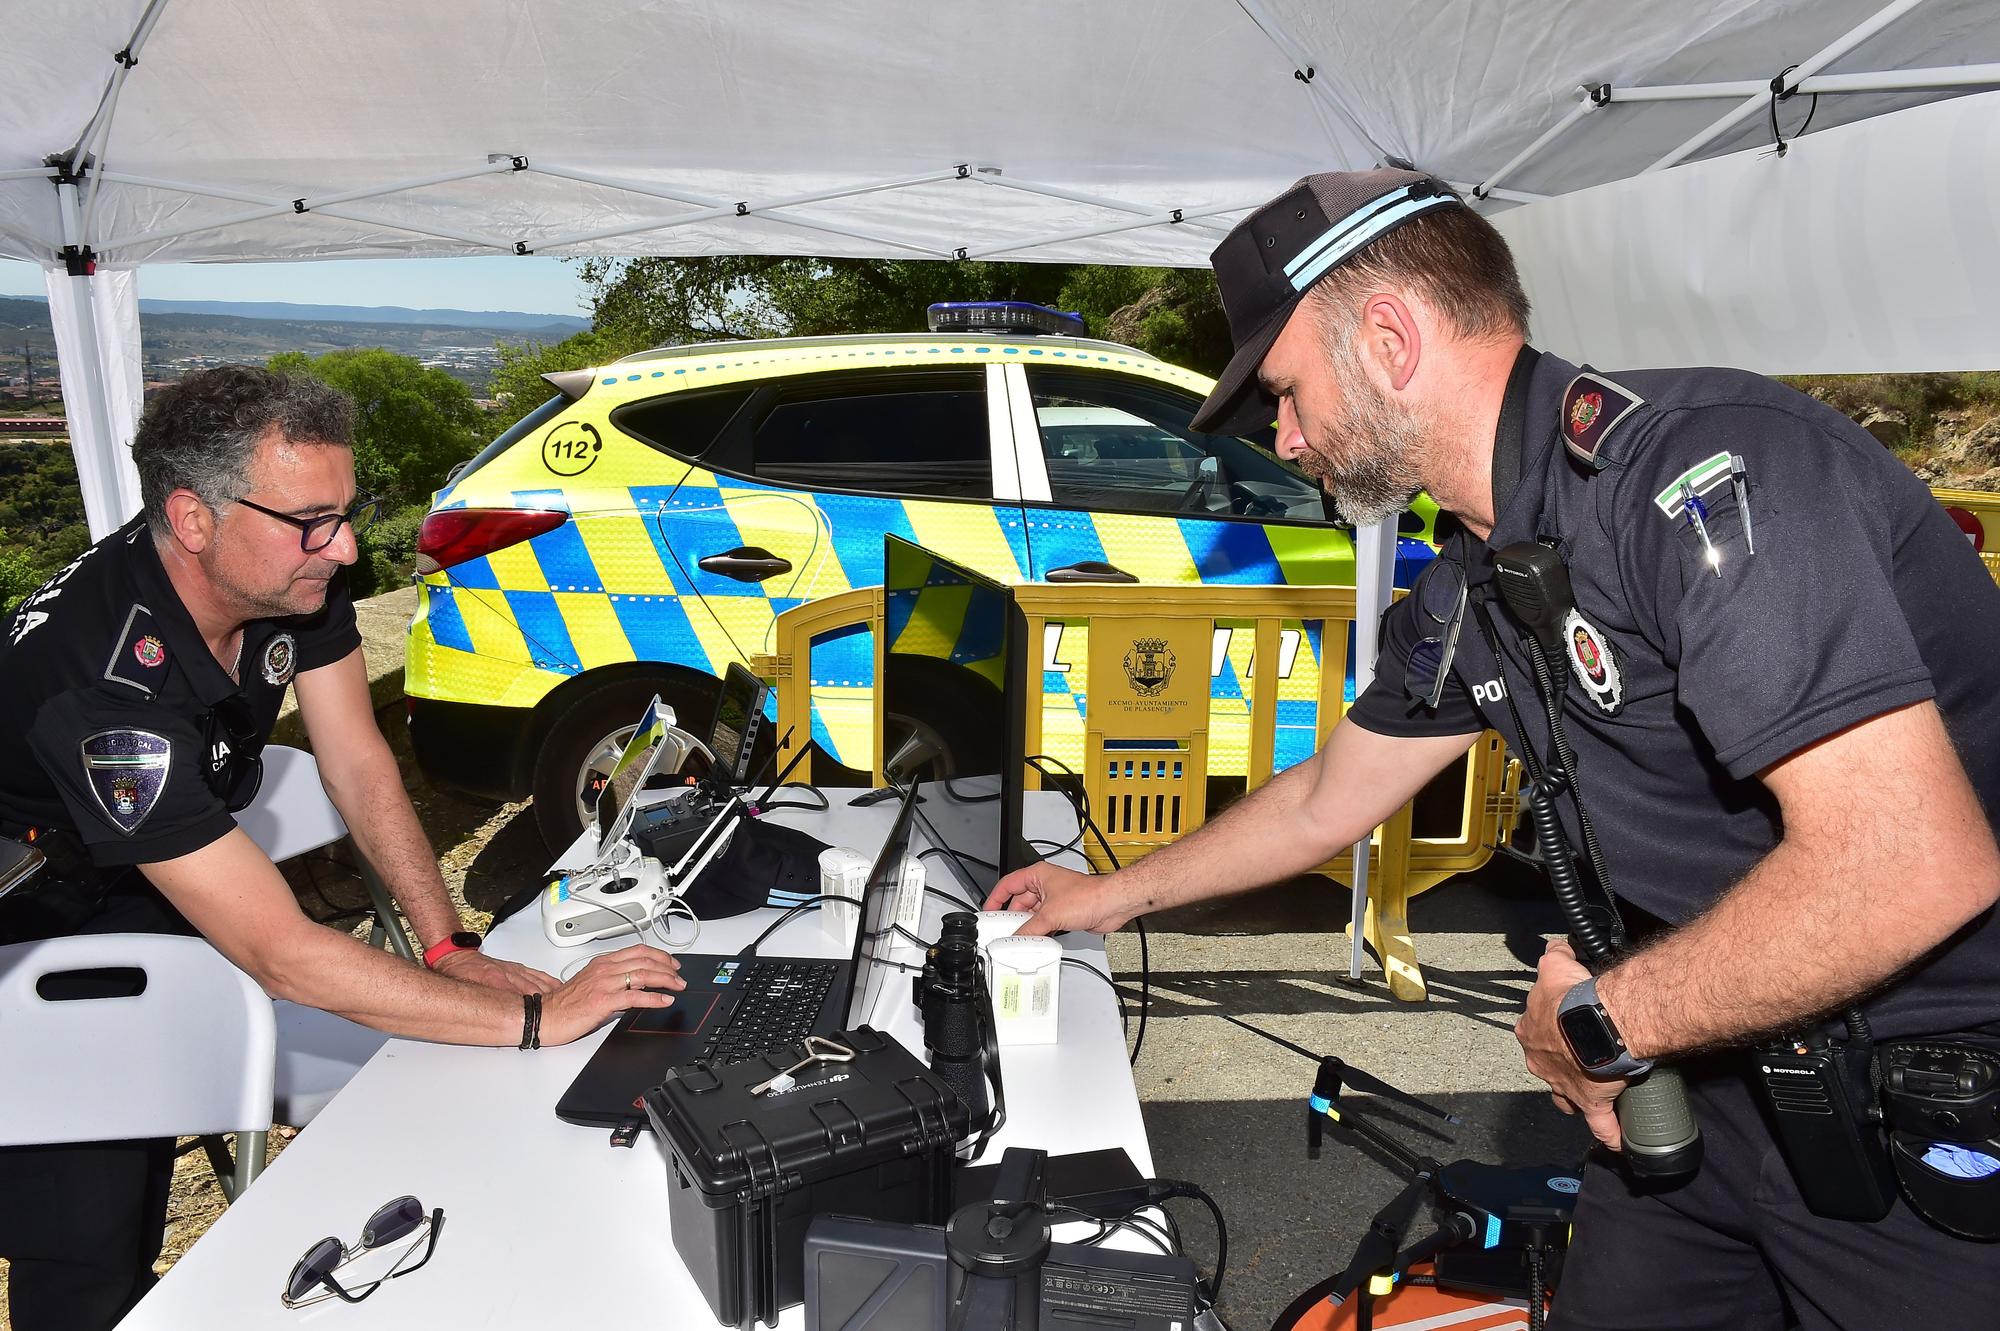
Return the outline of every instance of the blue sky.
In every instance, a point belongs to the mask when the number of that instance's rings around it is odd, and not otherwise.
[[[555,258],[498,256],[454,259],[408,260],[347,260],[295,263],[182,264],[142,266],[138,292],[143,299],[254,301],[472,310],[502,310],[588,316],[574,265]],[[41,269],[25,261],[0,260],[0,296],[45,295]]]

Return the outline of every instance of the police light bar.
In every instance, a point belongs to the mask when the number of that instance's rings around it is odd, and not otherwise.
[[[1087,330],[1080,312],[1061,312],[1035,303],[1018,301],[935,302],[927,308],[928,326],[931,332],[950,333],[1023,334],[1083,336]]]

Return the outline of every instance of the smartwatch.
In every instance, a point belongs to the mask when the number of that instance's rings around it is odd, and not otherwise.
[[[423,963],[427,969],[434,969],[441,960],[455,952],[480,949],[483,940],[479,933],[467,931],[458,931],[450,934],[424,951],[422,957]]]
[[[1638,1076],[1650,1070],[1653,1063],[1630,1055],[1615,1025],[1598,998],[1596,980],[1593,976],[1576,984],[1560,1000],[1557,1011],[1558,1026],[1573,1056],[1585,1072],[1595,1079],[1608,1080]]]

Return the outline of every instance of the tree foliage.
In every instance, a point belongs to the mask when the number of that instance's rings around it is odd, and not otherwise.
[[[1231,345],[1212,277],[1207,271],[1081,265],[805,258],[780,256],[719,256],[690,258],[585,259],[579,265],[593,308],[594,328],[556,344],[502,347],[503,366],[493,381],[505,424],[518,419],[548,396],[540,374],[603,364],[645,348],[726,339],[924,330],[926,307],[935,302],[978,299],[1031,301],[1083,314],[1091,335],[1121,341],[1186,367],[1216,374],[1227,361]]]
[[[378,348],[338,350],[312,359],[297,351],[271,357],[270,369],[311,375],[350,394],[357,407],[355,458],[358,485],[383,497],[388,511],[426,502],[452,466],[476,453],[487,425],[468,388],[441,370],[424,366],[411,357]]]

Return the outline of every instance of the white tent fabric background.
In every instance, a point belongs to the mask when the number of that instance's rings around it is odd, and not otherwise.
[[[61,350],[72,407],[77,445],[105,479],[124,471],[138,384],[115,363],[137,336],[131,285],[62,277],[65,246],[106,272],[159,262],[542,254],[782,253],[1201,265],[1228,224],[1303,173],[1400,157],[1467,187],[1492,183],[1486,202],[1522,250],[1540,341],[1603,364],[1721,360],[1777,371],[2000,365],[2000,319],[1948,334],[1924,303],[1942,296],[1993,307],[1993,97],[1968,96],[1949,128],[1880,129],[1980,84],[1793,97],[1778,112],[1790,131],[1811,111],[1813,130],[1784,159],[1769,154],[1768,95],[1744,97],[1793,64],[1824,81],[1867,71],[1955,70],[2000,60],[1994,0],[1691,0],[1647,7],[1624,0],[870,0],[472,0],[432,7],[395,0],[0,0],[9,78],[0,87],[0,254],[44,264],[57,319],[76,330]],[[1851,276],[1855,254],[1909,256],[1874,302],[1851,281],[1842,302],[1814,301],[1819,286]],[[89,483],[93,531],[129,511],[130,489]],[[1850,144],[1831,170],[1815,169],[1819,139]],[[1704,98],[1646,92],[1693,82],[1716,87]],[[1798,336],[1796,326],[1815,308],[1827,311],[1820,336]],[[1836,326],[1847,307],[1870,318],[1865,336]],[[2000,63],[1958,75],[2000,85]],[[1578,91],[1602,83],[1616,94],[1600,107]],[[95,344],[98,374],[77,362]]]
[[[578,255],[761,253],[1200,265],[1229,224],[1303,174],[1400,158],[1478,192],[1521,254],[1540,344],[1601,365],[1729,361],[1768,372],[2000,366],[1997,181],[2000,93],[2000,35],[1993,0],[1264,0],[468,0],[440,6],[376,0],[0,0],[0,254],[44,265],[91,531],[100,536],[137,507],[128,443],[140,403],[135,266],[159,262],[435,257],[513,252]],[[1770,81],[1808,79],[1776,112],[1789,134],[1811,113],[1813,131],[1782,157],[1769,151]],[[1935,70],[1875,92],[1869,72]]]

